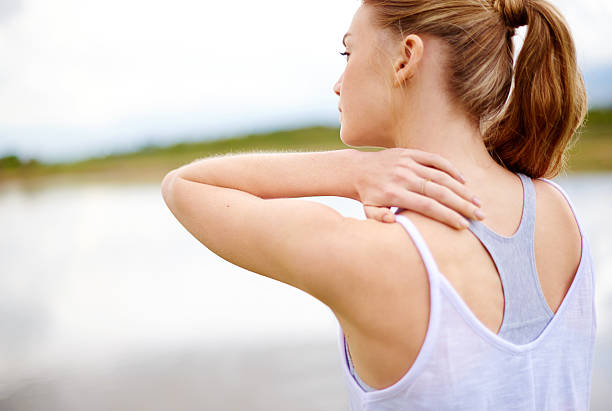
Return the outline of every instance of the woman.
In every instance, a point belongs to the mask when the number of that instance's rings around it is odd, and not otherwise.
[[[561,14],[544,0],[405,0],[401,1],[363,0],[345,37],[348,66],[333,89],[340,98],[342,141],[350,146],[376,146],[389,148],[373,154],[350,149],[330,152],[238,155],[201,160],[168,173],[162,184],[163,196],[174,215],[204,245],[231,263],[302,289],[329,306],[338,319],[342,357],[352,410],[588,410],[592,357],[596,327],[593,267],[589,244],[577,220],[569,198],[557,184],[545,178],[557,175],[563,168],[572,136],[585,117],[586,98],[571,36]],[[357,199],[366,206],[367,221],[345,218],[325,205],[282,197],[334,195]],[[528,25],[525,41],[514,69],[512,38],[517,27]],[[476,216],[477,206],[466,201],[475,193],[487,215]],[[384,224],[384,214],[390,206],[400,206],[391,220],[398,223]],[[469,218],[469,230],[459,229],[460,213]],[[466,183],[460,184],[455,166],[465,175]]]

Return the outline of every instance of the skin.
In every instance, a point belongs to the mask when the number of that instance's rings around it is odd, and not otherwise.
[[[396,151],[368,154],[349,151],[285,156],[241,156],[207,159],[171,171],[162,182],[162,195],[171,212],[192,235],[213,252],[231,263],[305,291],[329,306],[345,332],[357,373],[370,386],[380,389],[394,384],[410,369],[423,343],[428,324],[430,303],[428,275],[415,245],[401,224],[347,218],[323,204],[280,197],[339,192],[362,201],[359,188],[364,179],[353,180],[360,170],[376,170],[368,163]],[[486,151],[476,123],[455,104],[444,84],[448,75],[444,69],[446,48],[438,38],[412,34],[398,39],[374,27],[368,7],[363,5],[356,13],[350,26],[348,44],[349,62],[334,88],[342,111],[341,139],[348,145],[426,150],[445,157],[460,169],[467,178],[466,188],[480,199],[487,214],[482,222],[500,235],[511,236],[521,220],[523,191],[519,177],[496,164]],[[411,219],[424,238],[439,268],[476,316],[488,328],[496,333],[501,325],[504,303],[501,282],[492,259],[470,230],[458,230],[415,211],[406,210],[399,213]],[[544,298],[555,313],[572,281],[581,257],[581,238],[573,213],[560,192],[544,181],[534,180],[537,198],[535,257]],[[427,194],[444,192],[442,184],[427,183]],[[374,206],[388,206],[382,200]],[[328,173],[327,163],[335,165]]]
[[[341,140],[350,146],[375,146],[412,148],[439,154],[446,158],[464,174],[473,186],[482,181],[489,181],[490,174],[495,172],[495,176],[516,179],[513,173],[498,165],[487,152],[477,121],[471,118],[459,107],[451,102],[451,96],[445,87],[447,75],[444,65],[444,56],[447,51],[442,40],[426,35],[408,35],[403,41],[374,27],[370,22],[371,12],[368,7],[362,7],[356,12],[346,39],[348,60],[345,70],[334,87],[334,92],[340,97],[339,106],[341,110]]]
[[[444,62],[448,49],[442,40],[432,36],[411,34],[399,39],[374,27],[370,7],[362,6],[355,14],[346,38],[347,66],[333,89],[340,98],[342,131],[341,138],[347,145],[362,146],[409,147],[440,154],[460,169],[467,179],[466,187],[480,198],[487,213],[482,222],[498,234],[511,237],[519,226],[522,212],[522,185],[518,176],[497,164],[488,154],[477,122],[453,102],[445,82],[448,76]],[[355,324],[347,320],[345,332],[356,371],[367,384],[375,388],[386,388],[399,380],[409,369],[416,357],[425,338],[429,315],[429,286],[426,272],[418,254],[402,257],[404,266],[416,267],[409,273],[398,267],[388,280],[397,287],[375,304],[380,312],[375,312],[369,304],[361,315],[367,320]],[[504,302],[502,285],[493,261],[475,236],[467,230],[457,231],[413,211],[400,212],[413,221],[427,242],[440,269],[481,322],[494,333],[498,332],[503,319]],[[581,257],[581,237],[571,210],[563,197],[555,188],[540,180],[534,180],[538,205],[535,235],[535,252],[541,287],[551,310],[555,313],[572,282]],[[393,235],[401,238],[403,228],[396,226]],[[404,240],[402,250],[414,249]],[[381,77],[392,84],[391,92]]]

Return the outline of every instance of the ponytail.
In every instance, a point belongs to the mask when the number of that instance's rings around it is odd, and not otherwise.
[[[485,143],[493,158],[508,169],[535,177],[555,177],[567,164],[567,151],[575,145],[576,141],[571,139],[586,117],[587,104],[584,83],[577,65],[575,47],[568,26],[557,9],[546,0],[526,0],[527,34],[523,47],[518,57],[514,73],[514,87],[505,109],[485,132]],[[499,3],[508,3],[513,1],[507,0]]]
[[[573,145],[572,137],[584,120],[587,106],[584,83],[577,65],[575,47],[567,24],[557,9],[546,0],[361,0],[374,8],[377,26],[402,34],[407,30],[418,33],[428,33],[444,39],[450,47],[448,59],[449,88],[458,102],[481,126],[486,146],[492,157],[501,165],[514,172],[520,172],[535,178],[556,176],[566,165],[566,153]],[[523,25],[528,25],[526,38],[515,67],[512,38],[516,28]]]

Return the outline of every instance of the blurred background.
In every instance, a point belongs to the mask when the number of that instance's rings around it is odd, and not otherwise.
[[[338,98],[331,89],[344,68],[342,39],[360,2],[356,0],[292,2],[279,0],[212,2],[181,0],[0,0],[0,291],[0,411],[195,410],[344,410],[348,405],[341,372],[337,322],[331,311],[317,300],[292,287],[246,271],[217,257],[182,228],[165,206],[160,191],[161,180],[169,170],[207,155],[253,150],[328,150],[346,148],[339,139]],[[597,279],[598,336],[592,387],[592,410],[608,410],[612,397],[612,207],[612,30],[612,3],[607,0],[554,0],[572,27],[591,105],[587,125],[571,156],[568,171],[554,179],[568,192],[593,248]],[[352,217],[365,218],[360,203],[341,197],[309,197]]]

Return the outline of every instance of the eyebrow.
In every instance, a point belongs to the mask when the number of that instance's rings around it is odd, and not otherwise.
[[[346,47],[346,38],[352,35],[350,34],[352,33],[346,33],[343,38],[342,42],[345,47]]]

